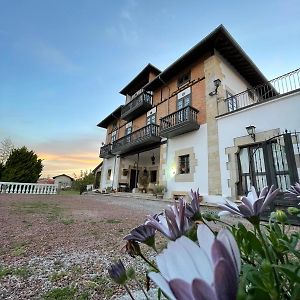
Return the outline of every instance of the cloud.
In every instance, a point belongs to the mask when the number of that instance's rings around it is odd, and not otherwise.
[[[127,44],[131,45],[135,45],[139,40],[138,27],[136,23],[135,18],[137,3],[135,0],[127,0],[124,5],[121,9],[119,13],[117,22],[112,26],[106,28],[106,34],[111,38],[115,38],[119,39],[121,35],[123,41]]]
[[[81,68],[77,65],[71,60],[69,55],[65,54],[63,50],[59,48],[40,38],[24,36],[15,40],[15,47],[19,49],[23,52],[25,51],[34,57],[40,63],[47,66],[61,71],[68,72],[72,72],[77,71]]]
[[[81,136],[74,138],[69,138],[53,139],[43,143],[32,145],[32,149],[38,154],[39,158],[43,159],[43,163],[44,167],[42,176],[46,176],[50,175],[51,177],[61,173],[65,173],[71,176],[75,173],[79,175],[81,170],[93,170],[101,161],[99,157],[100,141],[99,137],[91,136]]]

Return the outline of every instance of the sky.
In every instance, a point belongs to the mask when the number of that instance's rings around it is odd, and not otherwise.
[[[99,149],[105,138],[105,130],[95,126],[126,99],[118,92],[149,63],[163,70],[219,25],[222,23],[269,80],[300,67],[300,0],[270,1],[217,1],[117,0],[112,1],[92,0],[0,0],[0,141],[9,137],[17,148],[24,145],[33,150],[43,159],[44,168],[43,176],[53,176],[63,173],[70,175],[79,174],[80,170],[94,169],[99,163]]]

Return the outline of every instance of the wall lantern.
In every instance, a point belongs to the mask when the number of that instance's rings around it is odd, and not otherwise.
[[[214,91],[209,93],[210,96],[213,96],[217,94],[218,89],[221,84],[221,80],[219,79],[217,79],[213,81],[215,88],[215,90]]]
[[[255,131],[256,127],[252,125],[250,125],[246,127],[247,132],[250,137],[251,135],[251,137],[255,142]]]
[[[155,158],[154,153],[151,158],[152,164],[153,165],[155,165]]]

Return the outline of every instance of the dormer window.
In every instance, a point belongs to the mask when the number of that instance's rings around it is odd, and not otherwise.
[[[187,72],[183,73],[185,74],[180,75],[177,82],[177,86],[179,87],[185,84],[190,81],[191,77],[191,72],[189,71]]]

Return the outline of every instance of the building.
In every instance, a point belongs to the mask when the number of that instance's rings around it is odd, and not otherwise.
[[[64,189],[65,188],[70,188],[72,186],[72,182],[75,180],[73,178],[65,174],[60,174],[62,175],[58,175],[52,178],[54,179],[54,184],[58,184],[60,187]]]
[[[92,172],[92,173],[94,176],[95,177],[93,186],[95,189],[99,189],[100,187],[101,173],[102,169],[103,161],[101,161]]]
[[[224,27],[222,24],[163,71],[149,64],[119,92],[125,97],[125,104],[121,105],[97,125],[107,130],[106,140],[100,151],[100,156],[103,160],[100,188],[112,187],[117,190],[125,188],[129,191],[153,190],[156,185],[164,185],[167,191],[165,197],[175,197],[186,194],[191,189],[199,188],[205,200],[209,202],[219,201],[223,197],[234,199],[247,192],[252,184],[259,189],[264,185],[277,184],[282,190],[299,179],[300,161],[299,153],[300,109],[300,69],[296,70],[269,82]],[[294,133],[284,133],[286,129]]]

